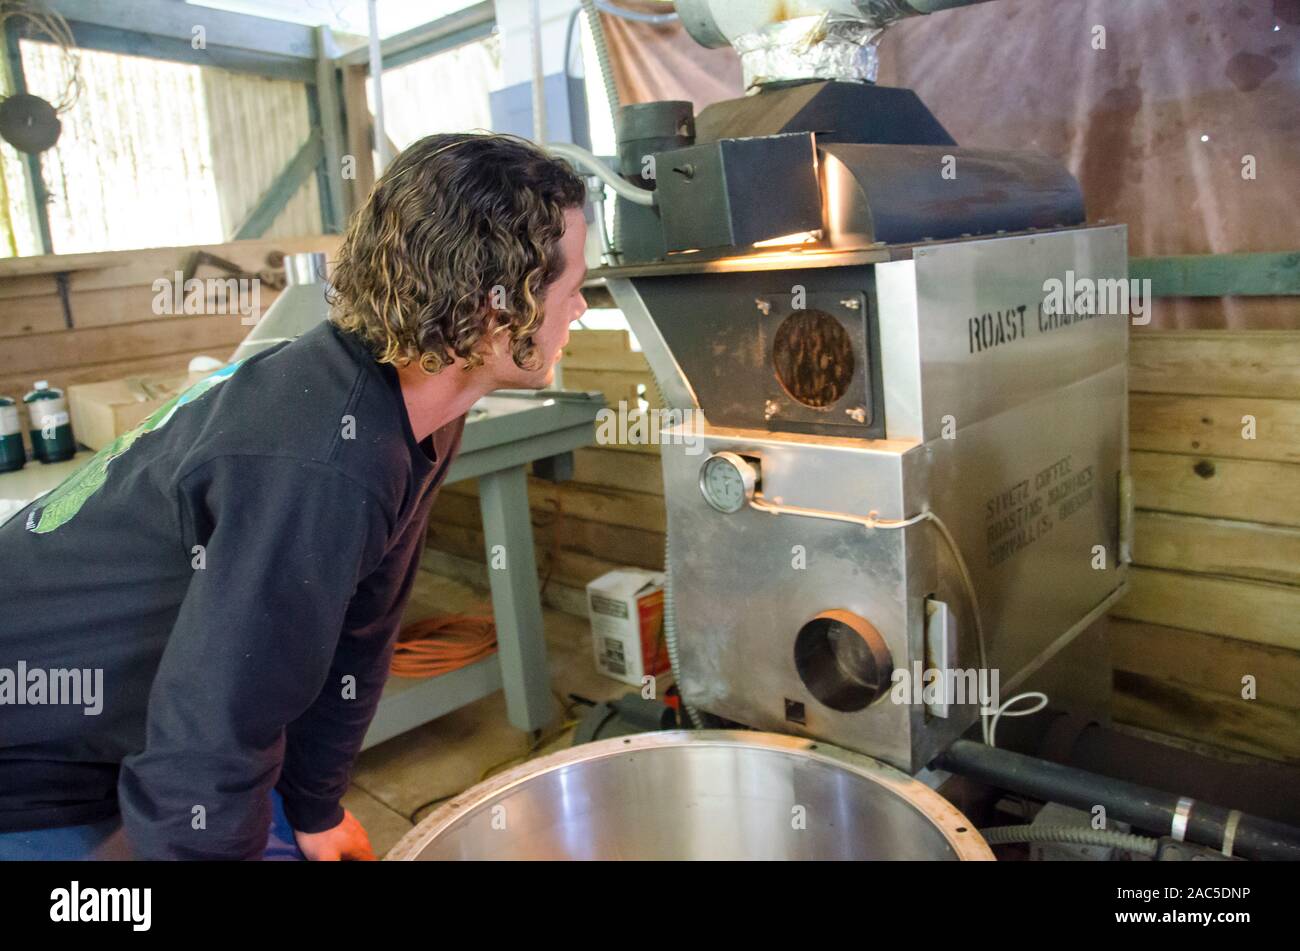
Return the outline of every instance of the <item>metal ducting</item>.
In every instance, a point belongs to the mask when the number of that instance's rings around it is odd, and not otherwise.
[[[829,79],[874,82],[878,67],[877,42],[884,29],[897,20],[983,2],[987,0],[754,0],[742,4],[732,0],[677,0],[675,6],[688,33],[702,45],[712,48],[732,45],[740,55],[747,89],[775,83],[815,79]]]

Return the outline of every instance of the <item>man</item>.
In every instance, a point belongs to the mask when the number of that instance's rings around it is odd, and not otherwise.
[[[584,187],[569,167],[518,138],[467,134],[428,136],[399,155],[350,224],[333,275],[333,318],[310,332],[215,373],[106,448],[69,480],[0,526],[0,857],[106,854],[123,843],[142,858],[256,858],[266,849],[272,808],[280,809],[307,859],[373,859],[366,832],[340,804],[353,762],[381,695],[401,614],[416,573],[430,506],[458,446],[466,411],[494,389],[547,386],[573,322],[584,312]]]

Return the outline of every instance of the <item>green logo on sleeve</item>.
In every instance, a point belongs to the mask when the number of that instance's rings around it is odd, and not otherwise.
[[[159,408],[134,428],[118,437],[111,443],[103,448],[84,465],[52,491],[38,501],[29,514],[26,524],[27,531],[40,534],[51,532],[73,518],[89,498],[106,482],[109,464],[128,450],[141,436],[164,426],[181,406],[193,401],[233,375],[243,361],[228,365],[194,384]]]

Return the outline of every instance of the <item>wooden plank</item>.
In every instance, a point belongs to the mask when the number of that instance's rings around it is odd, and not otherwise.
[[[605,560],[662,570],[664,540],[663,533],[609,524],[578,518],[566,512],[558,524],[563,548]],[[430,514],[430,529],[452,525],[481,531],[481,517],[476,499],[451,493],[440,493]],[[552,533],[557,529],[554,510],[533,510],[531,517],[537,538],[551,544]]]
[[[49,368],[36,373],[0,376],[0,393],[16,399],[31,388],[33,382],[38,379],[48,379],[52,385],[62,388],[75,384],[99,382],[133,376],[172,375],[185,372],[191,359],[197,355],[211,354],[211,350],[188,350],[139,359],[80,365],[75,367]]]
[[[653,406],[659,402],[652,377],[648,372],[634,373],[615,371],[565,368],[563,376],[565,389],[602,392],[608,406],[617,410],[621,402],[628,411],[638,409],[642,397]]]
[[[194,252],[207,251],[251,271],[280,266],[268,260],[271,256],[304,251],[323,251],[333,256],[342,240],[339,235],[305,235],[288,238],[268,238],[187,246],[57,255],[28,256],[0,260],[0,288],[15,278],[69,273],[74,289],[81,290],[149,284],[157,277],[172,278]]]
[[[37,372],[53,372],[51,368],[75,368],[84,364],[121,361],[184,351],[210,351],[217,357],[226,357],[250,330],[236,314],[163,318],[135,323],[34,334],[9,338],[5,344],[4,370],[8,375],[27,376]]]
[[[614,371],[628,373],[641,373],[650,374],[649,366],[642,352],[636,351],[612,352],[572,352],[566,347],[563,365],[567,371],[573,370]]]
[[[57,283],[53,274],[31,274],[0,279],[0,300],[9,300],[15,298],[23,298],[57,295]]]
[[[101,327],[164,319],[179,315],[154,312],[154,301],[159,294],[146,286],[79,292],[69,295],[75,329]],[[264,314],[281,292],[259,284],[257,292],[258,312]],[[232,294],[227,300],[226,309],[231,310],[241,305],[239,299]],[[251,325],[244,325],[245,333],[251,329]],[[217,310],[214,297],[211,310]],[[237,321],[238,316],[227,314]]]
[[[1136,514],[1134,538],[1134,560],[1138,565],[1300,585],[1300,529],[1256,523],[1161,513],[1139,510]]]
[[[1151,281],[1153,297],[1204,297],[1300,295],[1300,251],[1161,256],[1129,259],[1129,279]]]
[[[324,175],[322,184],[327,191],[327,200],[330,214],[324,230],[338,232],[346,225],[348,211],[344,185],[341,177],[342,156],[346,150],[337,73],[332,57],[336,51],[331,29],[323,24],[316,27],[316,83],[315,88],[319,109],[324,155]]]
[[[142,285],[151,286],[157,278],[175,280],[177,270],[182,272],[196,252],[203,251],[234,264],[243,271],[254,274],[266,272],[282,274],[284,255],[303,252],[323,252],[331,259],[336,256],[341,239],[338,235],[306,235],[294,237],[264,238],[234,241],[220,244],[161,249],[147,253],[133,252],[130,260],[121,266],[77,271],[70,276],[73,291],[86,291],[106,288]],[[196,277],[225,277],[226,273],[215,265],[203,264],[195,272]]]
[[[1135,332],[1130,336],[1129,383],[1131,391],[1223,396],[1253,396],[1300,400],[1300,330],[1257,331],[1161,331]]]
[[[1129,456],[1137,508],[1300,527],[1300,464],[1191,456],[1135,451]]]
[[[631,350],[629,332],[624,330],[576,330],[571,332],[570,339],[564,350],[564,365],[566,369],[574,369],[639,373],[649,373],[649,366],[643,352]]]
[[[1202,453],[1223,457],[1293,462],[1300,462],[1300,400],[1284,400],[1259,397],[1213,397],[1135,393],[1130,396],[1130,445],[1132,449],[1179,453]]]
[[[148,285],[76,292],[69,295],[69,304],[75,327],[68,328],[65,321],[62,302],[57,296],[24,298],[7,301],[0,316],[0,337],[133,323],[171,317],[171,313],[154,313],[154,302],[157,295]],[[265,313],[281,292],[262,284],[257,291],[259,313]],[[238,306],[238,299],[231,298],[227,308]]]
[[[1229,701],[1212,692],[1125,671],[1116,671],[1114,680],[1113,717],[1120,722],[1274,760],[1293,762],[1300,760],[1300,731],[1296,730],[1296,710],[1245,700]]]
[[[71,26],[75,46],[80,49],[97,50],[120,55],[155,59],[170,63],[184,63],[229,73],[248,73],[263,78],[309,84],[314,82],[314,73],[310,59],[258,52],[210,41],[200,47],[195,47],[192,33],[183,39],[85,22],[72,22]],[[106,4],[99,0],[89,0],[99,6],[111,8],[116,13],[123,3]],[[45,37],[37,32],[32,38],[43,42]],[[219,36],[211,25],[205,22],[205,26]],[[176,6],[171,0],[164,0],[168,6]]]
[[[645,454],[619,453],[602,447],[578,449],[575,453],[575,468],[572,483],[646,493],[663,496],[663,479],[662,466],[658,457]]]
[[[630,352],[630,332],[622,329],[603,330],[597,329],[578,329],[571,331],[569,341],[565,348],[565,355],[618,354]]]
[[[1116,617],[1180,628],[1293,650],[1300,650],[1300,587],[1133,566],[1130,570],[1130,591],[1111,613]]]
[[[353,210],[362,206],[373,188],[376,180],[373,157],[373,119],[368,106],[366,93],[367,71],[366,66],[345,66],[342,71],[342,94],[346,126],[346,142],[348,156],[353,160],[351,186],[351,206]]]
[[[251,273],[281,272],[284,255],[301,251],[321,251],[334,256],[341,239],[333,234],[170,248],[74,255],[57,255],[0,260],[0,337],[67,329],[56,274],[66,274],[69,306],[77,328],[153,319],[154,280],[163,279],[174,282],[196,250],[205,250]],[[261,309],[267,309],[279,293],[265,283],[259,288]],[[221,270],[205,263],[195,271],[195,277],[225,277]]]
[[[560,485],[530,477],[528,481],[530,508],[549,511],[554,509],[556,496],[561,494],[565,512],[583,519],[663,533],[666,527],[666,514],[662,497],[650,494],[567,484]],[[478,493],[476,482],[459,482],[442,487],[442,492],[477,497]]]
[[[55,292],[47,295],[22,297],[0,300],[0,337],[34,333],[47,333],[67,329],[67,325],[63,301]]]
[[[633,444],[625,443],[609,443],[600,445],[604,451],[632,453],[659,457],[661,453],[660,445],[656,443],[649,444],[637,443]]]
[[[151,37],[171,39],[193,47],[195,14],[168,0],[135,0],[128,4],[104,4],[96,0],[58,0],[55,9],[72,24],[104,27],[135,32]],[[203,8],[200,21],[206,28],[209,43],[258,53],[297,59],[311,59],[314,53],[311,28],[297,23],[239,12]]]
[[[1273,706],[1300,710],[1300,653],[1189,630],[1110,618],[1107,628],[1113,668],[1165,681],[1175,682],[1231,700],[1242,700],[1244,677],[1252,677],[1256,700]]]

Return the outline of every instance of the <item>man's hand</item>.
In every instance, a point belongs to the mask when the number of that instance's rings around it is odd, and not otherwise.
[[[345,860],[376,861],[375,856],[366,831],[357,819],[345,808],[343,820],[332,829],[317,833],[306,833],[294,830],[297,845],[309,861],[340,861]]]

